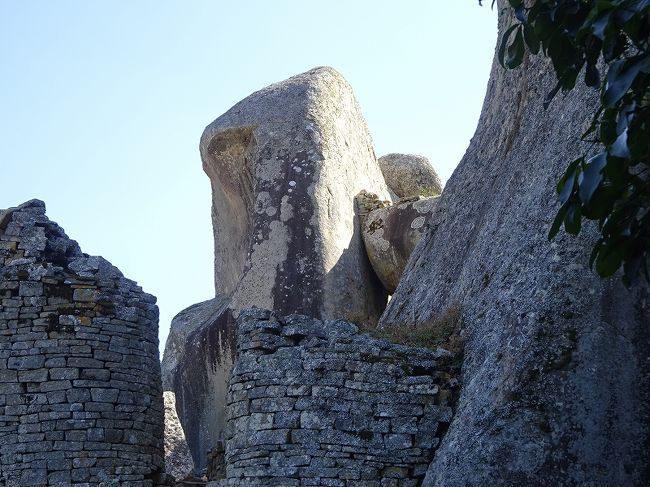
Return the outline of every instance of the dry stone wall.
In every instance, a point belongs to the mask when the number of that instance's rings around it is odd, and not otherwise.
[[[61,228],[46,217],[44,203],[34,200],[0,213],[0,487],[36,486],[156,486],[163,480],[163,413],[157,333],[158,311],[155,297],[145,293],[106,260],[82,253],[77,243],[69,239]]]
[[[226,434],[226,479],[213,482],[211,486],[310,486],[391,487],[419,485],[452,413],[448,403],[455,380],[443,368],[449,352],[406,347],[360,334],[356,325],[341,320],[324,322],[298,315],[280,318],[266,310],[253,309],[242,312],[238,320],[237,358],[229,386]]]

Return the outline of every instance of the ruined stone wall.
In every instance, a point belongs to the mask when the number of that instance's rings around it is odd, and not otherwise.
[[[157,332],[158,311],[153,296],[147,294],[104,259],[83,254],[76,242],[69,239],[58,225],[47,219],[43,202],[33,200],[17,208],[0,211],[0,487],[116,485],[138,487],[158,485],[163,467],[163,414]]]
[[[442,434],[451,418],[451,410],[448,404],[454,379],[443,371],[448,352],[412,348],[360,334],[356,326],[346,321],[320,321],[298,315],[278,319],[268,311],[254,309],[244,311],[238,319],[238,352],[228,392],[226,439],[226,479],[214,482],[212,486],[327,486],[390,487],[419,485]]]

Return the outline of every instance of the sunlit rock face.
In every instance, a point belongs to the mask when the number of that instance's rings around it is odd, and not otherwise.
[[[377,296],[377,288],[364,255],[355,215],[354,196],[364,189],[388,198],[388,191],[376,160],[366,125],[350,87],[340,74],[330,68],[319,68],[266,88],[249,96],[207,127],[202,137],[200,146],[204,169],[210,178],[213,190],[213,225],[215,240],[215,286],[217,294],[232,295],[232,309],[253,305],[285,312],[303,312],[312,316],[341,317],[359,322],[376,322],[384,307],[383,295]]]
[[[177,407],[196,465],[202,467],[205,463],[205,453],[215,444],[223,427],[223,408],[227,375],[232,363],[234,319],[242,308],[254,306],[272,309],[285,314],[300,313],[319,318],[342,318],[358,323],[375,324],[386,305],[386,293],[370,267],[362,242],[354,198],[364,188],[386,199],[389,193],[376,160],[365,122],[350,87],[340,74],[330,68],[318,68],[256,92],[236,105],[206,128],[200,143],[203,166],[211,181],[213,195],[212,215],[215,246],[215,287],[218,298],[213,302],[203,304],[199,319],[192,324],[193,331],[181,340],[174,336],[184,327],[173,324],[169,343],[175,344],[165,354],[166,385],[176,393]]]
[[[462,389],[454,419],[431,464],[424,485],[440,487],[540,485],[641,486],[650,476],[649,420],[650,324],[647,290],[625,290],[616,278],[601,280],[588,267],[589,253],[597,237],[594,227],[588,224],[578,239],[562,234],[551,243],[546,236],[558,207],[555,186],[567,164],[588,148],[579,141],[592,116],[598,94],[581,86],[565,96],[558,97],[545,112],[541,103],[556,82],[550,64],[539,58],[527,58],[519,69],[507,73],[495,62],[478,127],[467,151],[448,183],[433,214],[428,232],[418,245],[381,321],[382,326],[428,323],[452,303],[463,307],[466,339]],[[509,10],[500,11],[500,33],[513,21]]]
[[[378,162],[394,201],[404,198],[420,196],[438,196],[442,193],[443,187],[440,178],[427,158],[423,156],[409,154],[391,153],[379,158]]]

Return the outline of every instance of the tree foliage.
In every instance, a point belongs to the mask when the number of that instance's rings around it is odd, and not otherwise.
[[[648,271],[650,249],[650,0],[511,0],[507,0],[514,11],[516,22],[505,31],[499,45],[498,60],[505,68],[514,69],[522,63],[526,50],[533,54],[540,53],[550,58],[558,81],[543,103],[546,108],[559,92],[572,90],[581,76],[586,85],[600,91],[600,104],[583,139],[594,144],[590,151],[569,164],[556,187],[561,205],[549,232],[549,239],[553,239],[563,225],[568,234],[578,235],[584,219],[597,220],[600,236],[593,249],[590,264],[603,277],[610,276],[623,267],[623,282],[628,286],[642,278],[650,282]]]

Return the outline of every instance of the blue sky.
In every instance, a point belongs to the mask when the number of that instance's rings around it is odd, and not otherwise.
[[[472,0],[422,0],[404,1],[354,0],[273,1],[251,0],[246,2],[195,0],[0,1],[0,209],[34,198],[45,200],[50,218],[59,223],[89,254],[102,255],[159,299],[161,350],[173,315],[189,305],[213,297],[212,240],[209,179],[202,172],[197,144],[204,127],[236,102],[264,86],[317,66],[330,65],[340,71],[353,87],[371,131],[378,156],[394,151],[426,155],[445,181],[465,152],[478,120],[496,40],[496,13]]]

